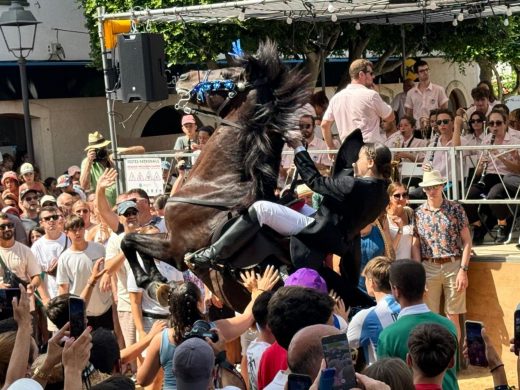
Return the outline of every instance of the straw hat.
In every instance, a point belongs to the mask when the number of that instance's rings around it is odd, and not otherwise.
[[[437,170],[431,170],[433,171],[428,171],[424,172],[423,177],[423,181],[419,183],[420,188],[421,187],[428,187],[445,184],[447,181],[446,179],[442,177],[441,173]]]
[[[93,133],[89,133],[88,138],[88,145],[85,149],[85,151],[87,151],[91,149],[97,149],[105,147],[110,144],[111,141],[106,140],[103,136],[103,135],[97,131]]]

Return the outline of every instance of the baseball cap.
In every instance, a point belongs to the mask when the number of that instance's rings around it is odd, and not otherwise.
[[[39,191],[36,190],[31,188],[27,188],[20,192],[20,199],[23,200],[24,196],[29,193],[32,192],[39,194]]]
[[[20,210],[17,208],[13,206],[5,206],[1,211],[2,213],[16,215],[16,216],[20,216]]]
[[[80,168],[77,166],[74,165],[69,167],[67,172],[69,176],[73,176],[76,172],[77,173],[81,172]]]
[[[5,190],[2,194],[2,198],[3,200],[10,199],[14,200],[14,201],[18,202],[18,199],[16,195],[10,192],[5,192]]]
[[[28,163],[23,163],[20,169],[21,176],[22,175],[29,173],[34,173],[34,168],[32,164]]]
[[[16,173],[17,172],[11,171],[6,171],[8,172],[4,172],[4,173],[1,180],[2,185],[4,185],[5,180],[9,178],[17,181],[18,183],[19,181],[18,177]]]
[[[42,207],[45,206],[45,203],[50,202],[54,203],[55,205],[57,202],[57,201],[55,197],[50,195],[44,195],[40,200],[40,204]]]
[[[117,207],[117,214],[119,215],[123,215],[128,209],[133,208],[137,210],[137,205],[134,201],[128,200],[121,202]]]
[[[173,359],[173,370],[176,377],[177,384],[177,388],[181,389],[200,390],[207,390],[215,360],[215,356],[213,350],[207,342],[199,338],[194,337],[186,340],[176,347]]]
[[[287,286],[296,286],[312,288],[321,292],[328,294],[327,286],[325,280],[320,276],[316,270],[308,268],[300,268],[292,274],[285,280],[284,285]]]
[[[70,177],[68,174],[64,174],[64,175],[59,176],[57,180],[57,184],[56,187],[58,188],[62,188],[66,187],[70,185]]]
[[[182,119],[181,124],[184,125],[190,123],[196,123],[195,119],[193,115],[186,115],[182,117]]]

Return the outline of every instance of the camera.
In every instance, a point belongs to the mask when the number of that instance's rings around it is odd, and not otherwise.
[[[106,148],[102,148],[100,149],[96,149],[96,154],[95,161],[103,161],[107,159],[108,155],[108,151]]]
[[[187,339],[195,337],[203,339],[207,337],[214,343],[219,340],[217,333],[210,331],[211,327],[210,323],[206,321],[202,320],[197,320],[193,325],[191,330],[189,332],[185,333],[184,338]]]

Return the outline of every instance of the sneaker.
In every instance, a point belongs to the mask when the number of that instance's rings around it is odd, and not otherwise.
[[[503,243],[507,241],[508,239],[509,234],[509,230],[507,225],[499,225],[498,227],[497,236],[495,240],[495,243]]]

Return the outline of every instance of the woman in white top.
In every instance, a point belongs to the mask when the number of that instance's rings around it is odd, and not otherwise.
[[[392,240],[393,247],[395,254],[395,259],[407,259],[411,258],[411,254],[413,231],[413,210],[407,206],[409,196],[406,188],[402,183],[394,182],[388,186],[389,203],[386,214],[390,236]]]

